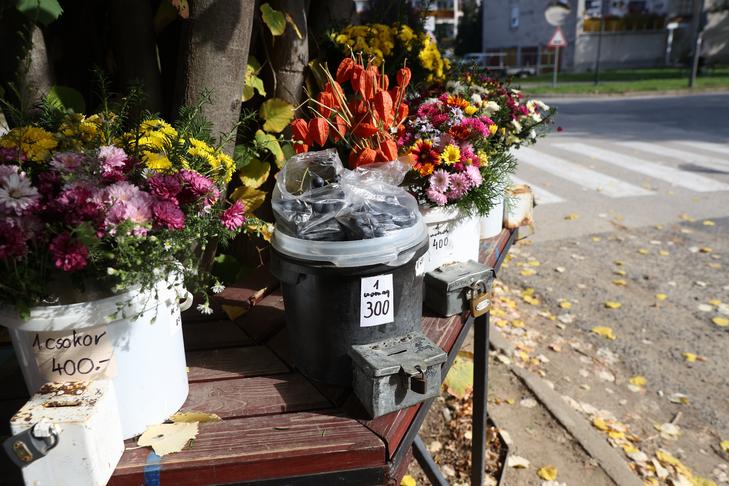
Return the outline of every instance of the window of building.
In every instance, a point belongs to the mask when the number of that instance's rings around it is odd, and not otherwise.
[[[513,5],[511,6],[510,27],[512,29],[517,29],[519,26],[519,6],[517,5]]]

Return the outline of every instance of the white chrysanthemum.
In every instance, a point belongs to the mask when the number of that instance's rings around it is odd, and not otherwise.
[[[5,208],[7,212],[14,213],[21,216],[25,211],[29,207],[39,199],[39,195],[37,189],[32,186],[30,180],[22,173],[15,172],[4,175],[0,180],[0,207]]]
[[[200,304],[197,306],[197,310],[202,314],[206,315],[210,315],[213,313],[213,309],[210,306],[208,302],[204,302],[206,303]]]
[[[218,294],[225,290],[225,286],[218,281],[216,281],[214,285],[211,288],[212,292],[216,294]]]

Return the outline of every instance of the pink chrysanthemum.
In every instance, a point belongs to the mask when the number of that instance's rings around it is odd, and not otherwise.
[[[54,238],[49,247],[53,262],[56,267],[66,272],[70,272],[82,269],[87,265],[88,250],[86,246],[77,241],[73,241],[69,233],[62,233]]]
[[[245,207],[240,201],[236,201],[221,214],[221,224],[229,230],[234,231],[238,229],[245,221]]]
[[[178,176],[183,185],[183,187],[178,198],[181,203],[185,203],[196,202],[201,198],[209,195],[214,192],[215,186],[211,180],[197,172],[183,169],[178,172]]]
[[[117,182],[106,189],[104,196],[105,201],[111,206],[106,218],[105,222],[107,226],[114,226],[128,220],[138,225],[142,225],[148,223],[152,217],[151,205],[155,200],[150,194],[127,182]]]
[[[170,229],[177,230],[184,228],[185,222],[185,214],[178,208],[176,204],[170,201],[157,201],[152,207],[155,223],[160,226]]]
[[[450,175],[450,188],[447,194],[449,200],[455,201],[460,199],[467,193],[470,188],[471,183],[467,175],[462,173],[458,173]]]
[[[426,195],[430,201],[439,206],[442,206],[446,204],[448,200],[447,196],[441,192],[437,191],[432,188],[426,189]]]
[[[84,155],[76,152],[61,152],[54,155],[50,163],[52,167],[61,171],[73,172],[80,167],[84,159]]]
[[[181,192],[182,185],[179,179],[175,175],[156,174],[147,180],[151,194],[162,200],[169,200],[177,204],[176,196]]]
[[[98,157],[101,163],[102,177],[107,180],[114,181],[120,181],[124,179],[124,171],[127,165],[128,157],[124,150],[118,147],[111,145],[103,146],[99,149]]]
[[[14,168],[12,170],[4,169],[0,177],[0,213],[4,213],[15,214],[19,216],[26,214],[36,206],[40,196],[36,188],[32,186],[30,179],[23,173]]]
[[[448,189],[450,184],[450,180],[451,176],[443,169],[440,169],[433,172],[429,179],[429,183],[431,188],[436,191],[441,193],[445,193]]]
[[[84,221],[100,222],[102,209],[99,192],[89,186],[81,185],[76,185],[65,187],[54,201],[50,205],[51,210],[57,213],[61,219],[70,225],[76,225]]]
[[[467,176],[471,183],[471,187],[474,188],[478,187],[483,183],[483,178],[480,171],[478,167],[472,165],[466,167],[465,172]]]

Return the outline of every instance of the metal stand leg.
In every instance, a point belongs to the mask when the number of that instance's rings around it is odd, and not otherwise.
[[[435,463],[425,445],[419,435],[416,436],[413,442],[413,454],[418,463],[428,478],[432,485],[437,486],[448,486],[449,484],[442,474],[437,464]]]
[[[486,406],[488,375],[488,341],[489,313],[474,319],[474,370],[472,432],[472,461],[471,486],[482,486],[484,478],[486,441],[486,432],[485,428],[487,416]]]

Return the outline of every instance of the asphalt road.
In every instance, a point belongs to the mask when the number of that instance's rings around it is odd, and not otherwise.
[[[611,230],[619,223],[631,228],[679,221],[682,214],[689,213],[698,218],[729,216],[729,122],[726,117],[729,107],[729,93],[676,97],[554,100],[550,103],[558,108],[555,127],[562,127],[563,131],[553,133],[533,147],[516,152],[521,164],[515,181],[529,183],[535,190],[538,204],[538,231],[534,239],[541,241]],[[564,220],[565,216],[575,213],[577,220]]]

